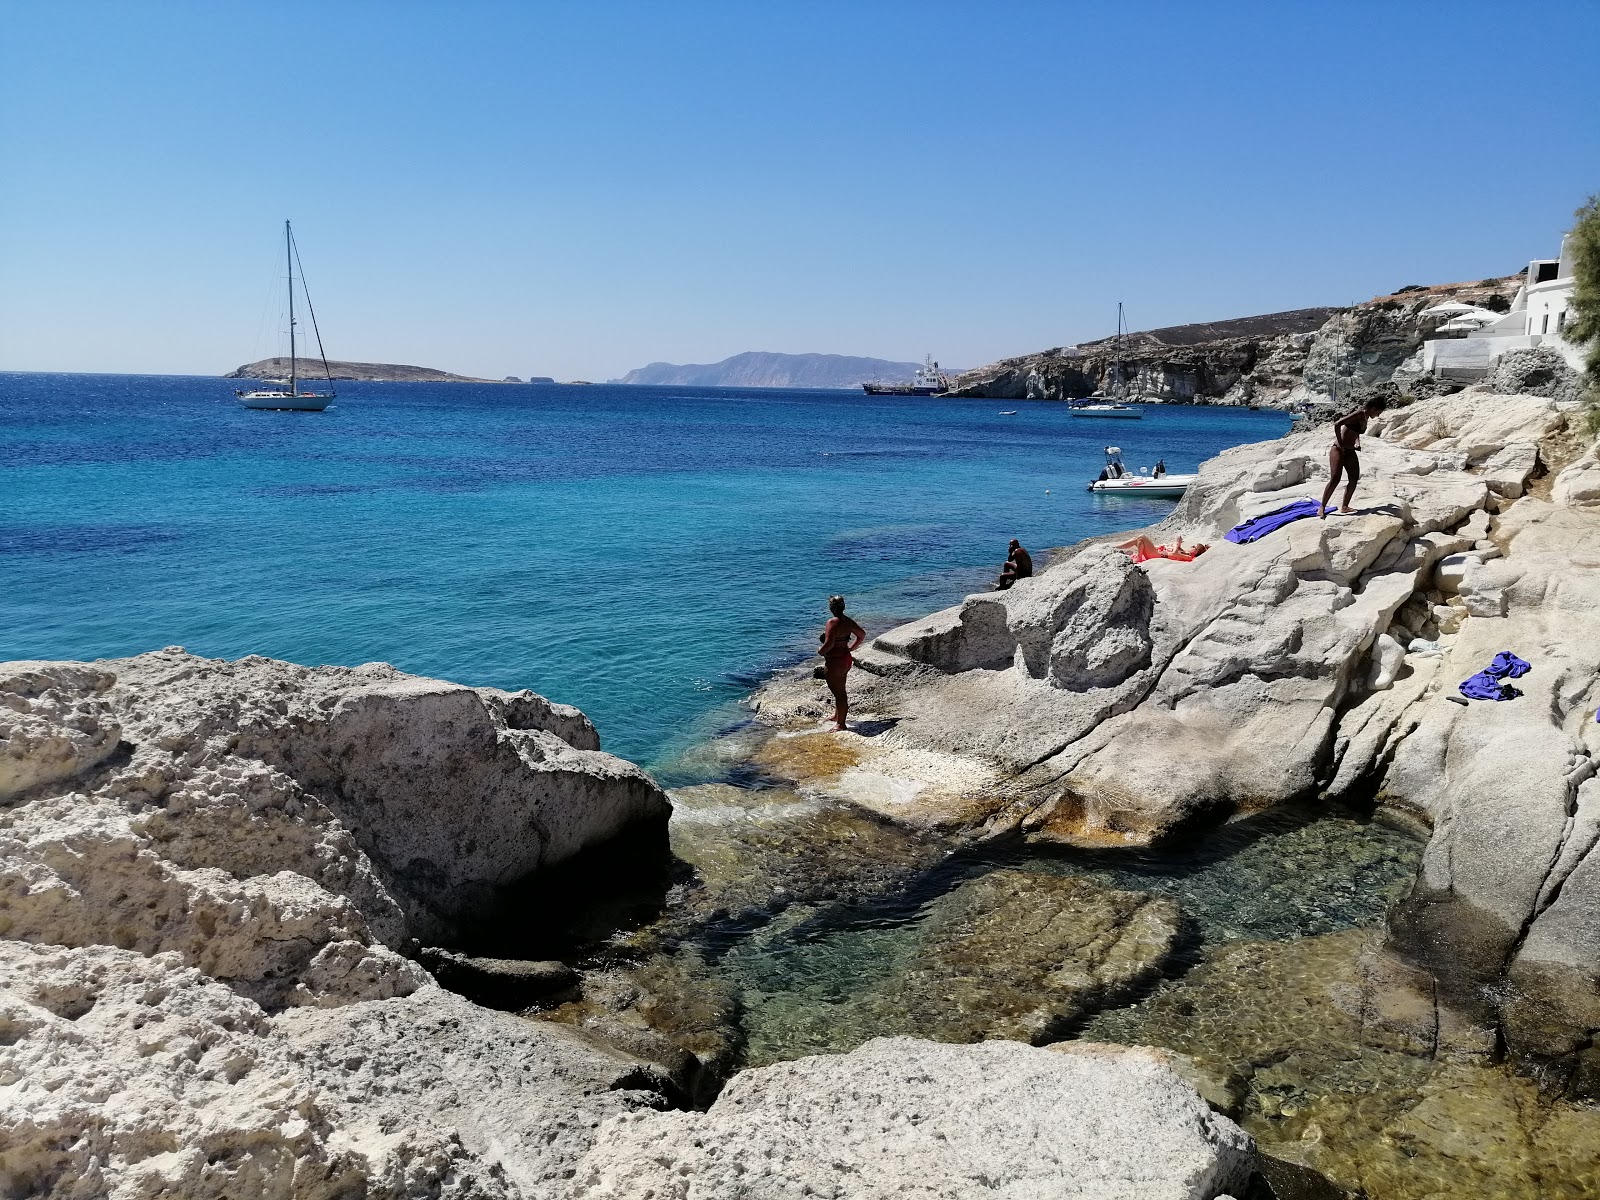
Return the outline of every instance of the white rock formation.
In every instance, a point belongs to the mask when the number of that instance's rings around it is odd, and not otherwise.
[[[494,890],[641,820],[664,818],[669,802],[642,771],[598,750],[593,730],[581,715],[528,693],[510,694],[410,677],[385,666],[310,669],[256,657],[229,663],[165,651],[99,665],[26,663],[0,667],[0,712],[13,714],[3,756],[14,789],[0,832],[0,935],[41,943],[117,945],[149,954],[176,949],[188,963],[272,1007],[399,995],[414,989],[427,975],[397,954],[415,937],[432,939],[491,900]]]
[[[456,1197],[489,1200],[557,1195],[592,1141],[598,1122],[656,1101],[636,1061],[580,1041],[565,1030],[482,1009],[430,985],[408,997],[268,1015],[256,1004],[185,964],[174,951],[148,957],[112,947],[50,947],[0,940],[0,1195],[234,1200],[239,1197]]]
[[[1498,1026],[1513,1049],[1577,1092],[1600,1096],[1600,785],[1594,779],[1600,746],[1600,470],[1593,450],[1558,473],[1546,501],[1526,493],[1552,456],[1570,452],[1565,412],[1552,399],[1469,390],[1386,413],[1365,437],[1356,515],[1300,520],[1247,546],[1220,537],[1237,522],[1320,493],[1326,480],[1326,431],[1230,449],[1202,466],[1199,479],[1152,539],[1212,543],[1197,561],[1129,564],[1100,540],[1077,547],[1008,592],[985,594],[878,638],[852,683],[857,714],[893,726],[871,738],[839,737],[866,769],[892,776],[895,754],[944,755],[946,784],[919,779],[916,804],[872,806],[880,815],[987,836],[1008,829],[1079,845],[1144,844],[1185,826],[1324,792],[1341,795],[1377,781],[1385,798],[1432,823],[1434,831],[1417,891],[1395,914],[1395,947],[1440,975],[1440,1001],[1489,1038]],[[1534,664],[1516,702],[1459,704],[1458,684],[1507,649]],[[758,710],[773,723],[811,716],[815,685],[790,677],[764,691]],[[801,781],[811,792],[857,803],[846,773]],[[1417,640],[1443,643],[1425,655],[1404,651]],[[959,787],[964,762],[978,785]]]
[[[745,1197],[784,1200],[829,1196],[866,1200],[963,1200],[979,1194],[1012,1200],[1059,1197],[1105,1200],[1211,1200],[1247,1185],[1252,1165],[1252,1142],[1230,1120],[1215,1113],[1152,1052],[1104,1047],[1063,1054],[1003,1040],[958,1046],[900,1038],[874,1039],[847,1055],[812,1057],[745,1072],[734,1079],[706,1113],[634,1113],[609,1120],[577,1173],[578,1190],[594,1200],[738,1200]]]
[[[171,651],[103,663],[7,663],[0,673],[0,1195],[65,1197],[545,1196],[562,1184],[602,1118],[661,1100],[658,1075],[635,1059],[579,1041],[569,1031],[488,1011],[440,989],[404,951],[478,908],[505,884],[637,822],[663,818],[669,803],[643,771],[601,752],[583,715],[536,697],[416,679],[384,666],[309,669],[256,657],[229,664]]]

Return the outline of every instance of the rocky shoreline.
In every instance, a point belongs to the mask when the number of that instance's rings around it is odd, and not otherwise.
[[[1082,1195],[1112,1197],[1590,1195],[1600,1134],[1600,851],[1600,458],[1560,399],[1474,389],[1413,401],[1371,429],[1357,516],[1297,522],[1249,546],[1222,540],[1230,525],[1321,490],[1326,432],[1302,433],[1220,454],[1153,537],[1212,543],[1197,561],[1133,564],[1103,538],[1062,551],[1039,576],[883,634],[860,653],[853,732],[824,732],[822,687],[803,669],[779,674],[752,697],[753,721],[719,740],[723,779],[664,793],[642,770],[604,753],[583,714],[537,696],[414,678],[379,663],[352,669],[199,659],[176,648],[120,661],[0,666],[0,1180],[8,1195],[618,1197]],[[1416,881],[1379,926],[1360,915],[1202,937],[1193,905],[1158,884],[1144,855],[1205,844],[1297,805],[1312,814],[1343,803],[1413,827],[1424,840]],[[754,1020],[728,972],[771,969],[806,944],[833,955],[811,1001],[764,1014],[768,1029],[834,1023],[838,1054],[748,1045]],[[1381,881],[1416,862],[1369,838],[1223,855],[1212,874],[1298,874],[1315,883],[1368,869]],[[1508,648],[1533,664],[1512,702],[1453,702],[1457,682]],[[1055,858],[976,861],[1001,847]]]

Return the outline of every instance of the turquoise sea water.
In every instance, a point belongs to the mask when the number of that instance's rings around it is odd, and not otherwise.
[[[530,688],[588,711],[610,750],[652,764],[689,741],[772,666],[811,652],[829,593],[842,592],[870,631],[948,604],[993,575],[1013,535],[1035,550],[1155,520],[1171,503],[1095,497],[1083,490],[1112,440],[1138,465],[1162,456],[1177,473],[1228,446],[1283,434],[1288,417],[1233,409],[1152,407],[1141,422],[1072,419],[1061,404],[866,397],[858,392],[513,385],[342,384],[338,405],[321,415],[246,411],[234,404],[229,380],[189,377],[0,374],[0,659],[113,657],[176,644],[212,657],[259,653],[306,663],[390,662],[406,670],[477,684]]]

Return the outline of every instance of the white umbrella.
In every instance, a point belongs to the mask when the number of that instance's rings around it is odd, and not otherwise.
[[[1420,315],[1425,316],[1438,316],[1460,314],[1468,312],[1479,311],[1474,306],[1457,301],[1446,301],[1422,311]]]
[[[1464,330],[1476,330],[1499,319],[1502,314],[1481,311],[1465,313],[1439,326],[1437,331],[1448,332]]]

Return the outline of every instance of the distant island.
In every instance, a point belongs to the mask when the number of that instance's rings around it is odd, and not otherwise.
[[[898,381],[911,379],[920,364],[831,354],[790,354],[771,352],[745,352],[712,364],[673,364],[659,361],[631,371],[610,383],[667,386],[767,387],[778,388],[854,388],[872,380]]]
[[[393,382],[498,382],[494,380],[464,376],[434,369],[410,365],[352,362],[328,360],[327,366],[332,378],[338,380]],[[275,357],[244,365],[227,374],[223,378],[251,379],[262,378],[287,378],[289,371],[289,358]],[[298,362],[301,379],[323,377],[321,360],[301,358]]]

